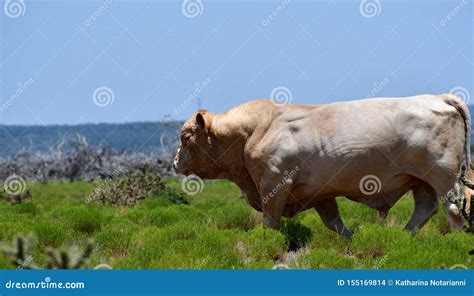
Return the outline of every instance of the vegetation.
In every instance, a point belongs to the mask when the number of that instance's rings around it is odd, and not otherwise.
[[[468,254],[474,247],[474,235],[466,233],[449,233],[444,211],[440,211],[421,231],[414,235],[402,230],[413,210],[413,199],[407,194],[390,212],[386,220],[381,221],[376,211],[343,198],[338,199],[344,221],[355,233],[352,240],[345,240],[325,227],[315,211],[306,211],[289,220],[284,220],[279,231],[264,229],[261,225],[261,215],[250,208],[241,197],[241,193],[235,185],[226,181],[206,182],[202,192],[188,197],[189,204],[175,201],[171,192],[179,191],[181,187],[178,179],[166,179],[167,185],[175,189],[156,192],[150,197],[128,207],[119,207],[107,204],[87,202],[87,198],[105,181],[89,183],[79,182],[34,183],[28,185],[32,198],[14,206],[7,201],[0,201],[0,241],[9,245],[20,234],[34,233],[37,242],[28,250],[37,266],[49,266],[51,250],[87,249],[90,238],[96,242],[90,258],[90,265],[107,264],[116,269],[261,269],[282,268],[343,269],[459,268],[474,268],[474,256]],[[16,268],[8,254],[4,253],[0,255],[0,268]]]
[[[129,173],[123,176],[103,182],[102,185],[95,189],[93,193],[88,197],[87,201],[94,202],[101,202],[104,204],[123,206],[127,206],[132,205],[154,194],[156,194],[171,201],[170,202],[187,204],[188,202],[184,193],[169,189],[159,176],[150,172],[146,172],[144,173]]]
[[[31,198],[31,194],[29,190],[24,190],[20,192],[18,193],[20,194],[12,194],[12,192],[7,192],[9,191],[5,190],[5,186],[1,186],[3,187],[0,187],[0,200],[3,200],[8,202],[12,204],[17,204],[21,203],[30,198]]]
[[[85,137],[78,134],[74,139],[59,142],[48,154],[22,150],[7,158],[0,158],[0,180],[15,181],[8,187],[13,187],[11,191],[23,186],[25,178],[40,182],[64,180],[75,181],[90,181],[102,179],[109,180],[128,173],[143,174],[147,172],[152,172],[161,176],[171,175],[171,162],[176,149],[176,145],[166,145],[160,152],[147,154],[139,153],[130,153],[115,149],[110,146],[94,149]]]
[[[90,257],[94,249],[94,245],[93,241],[89,240],[84,247],[83,250],[76,246],[65,249],[57,250],[49,247],[46,251],[48,259],[46,265],[46,269],[88,269],[89,267]],[[18,269],[43,269],[35,263],[32,252],[36,244],[36,237],[32,234],[25,237],[20,235],[15,237],[11,245],[5,244],[0,245],[0,251],[10,259],[10,263]],[[95,269],[110,269],[111,267],[105,264],[102,264]]]

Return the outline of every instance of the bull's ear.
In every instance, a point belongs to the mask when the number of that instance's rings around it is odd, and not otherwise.
[[[196,115],[196,122],[199,128],[204,129],[206,129],[208,124],[206,117],[206,112],[202,111],[199,111]]]

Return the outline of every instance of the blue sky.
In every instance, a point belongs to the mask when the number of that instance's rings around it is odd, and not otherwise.
[[[441,93],[460,88],[469,100],[473,94],[472,1],[367,1],[131,1],[106,0],[102,1],[20,1],[19,11],[11,10],[12,0],[3,0],[0,27],[1,44],[0,61],[0,124],[70,124],[91,122],[157,121],[169,116],[183,120],[200,106],[215,112],[221,112],[236,104],[255,98],[270,97],[274,88],[283,87],[289,90],[292,103],[317,104],[376,96],[406,96],[424,93]]]

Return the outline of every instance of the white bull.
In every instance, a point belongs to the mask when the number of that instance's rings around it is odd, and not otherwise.
[[[313,208],[317,210],[326,226],[344,236],[351,237],[351,232],[345,227],[340,217],[335,197],[344,196],[378,210],[383,218],[401,196],[411,189],[415,200],[415,211],[406,226],[406,230],[413,231],[422,227],[438,210],[438,198],[446,195],[458,180],[460,168],[463,163],[470,164],[470,151],[471,119],[466,105],[453,94],[423,95],[404,98],[378,98],[316,106],[292,105],[279,106],[268,100],[256,100],[237,106],[222,114],[213,114],[205,110],[199,110],[185,123],[181,131],[181,145],[174,162],[175,169],[180,173],[197,175],[203,178],[224,178],[233,181],[244,191],[251,206],[264,213],[264,225],[276,229],[282,216],[290,217],[303,210]],[[451,228],[461,228],[463,221],[459,209],[443,197],[442,202],[448,210],[448,218]]]

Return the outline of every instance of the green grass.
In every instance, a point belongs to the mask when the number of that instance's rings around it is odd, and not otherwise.
[[[154,196],[130,207],[116,207],[86,202],[86,198],[98,184],[77,182],[71,183],[31,184],[32,199],[22,204],[12,206],[5,202],[0,202],[0,241],[10,242],[17,233],[27,234],[31,232],[36,234],[38,242],[33,254],[35,261],[42,264],[46,247],[65,247],[84,244],[88,238],[94,238],[97,246],[92,258],[92,265],[106,263],[117,269],[267,269],[283,263],[290,268],[332,269],[435,269],[461,264],[469,268],[474,268],[474,258],[467,253],[474,248],[474,235],[465,233],[449,233],[444,211],[440,211],[423,229],[414,235],[404,231],[402,226],[408,221],[413,209],[413,201],[409,194],[401,199],[390,212],[386,220],[382,221],[378,218],[377,212],[365,206],[342,198],[338,199],[343,219],[355,233],[352,240],[345,240],[326,228],[315,211],[310,210],[283,221],[278,231],[263,228],[261,224],[261,214],[250,208],[242,198],[240,190],[232,183],[224,181],[206,182],[203,192],[189,197],[191,205],[175,204],[160,196]],[[0,269],[14,268],[4,256],[0,254]],[[171,179],[166,182],[179,191],[180,186],[177,179]]]

